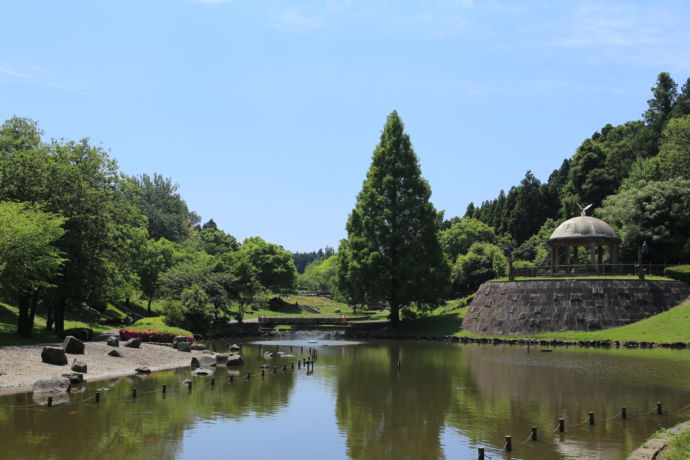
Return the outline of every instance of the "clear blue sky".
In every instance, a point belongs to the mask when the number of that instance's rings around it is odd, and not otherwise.
[[[387,115],[396,108],[403,120],[433,191],[432,202],[449,217],[463,214],[468,203],[494,198],[500,189],[517,184],[529,168],[543,181],[587,137],[607,123],[615,124],[640,118],[658,73],[667,70],[680,85],[690,74],[690,3],[681,0],[652,2],[424,0],[413,1],[339,0],[292,2],[236,0],[36,1],[4,2],[0,9],[0,119],[23,116],[38,120],[47,137],[86,138],[109,150],[126,174],[158,172],[177,181],[190,208],[240,239],[256,234],[296,252],[338,245]]]

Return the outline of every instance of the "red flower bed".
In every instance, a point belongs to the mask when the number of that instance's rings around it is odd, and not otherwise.
[[[119,332],[121,340],[127,340],[132,338],[141,337],[143,341],[166,343],[172,343],[175,337],[179,335],[179,334],[166,333],[153,331],[143,331],[120,329]],[[194,337],[190,335],[191,336],[187,336],[190,343],[194,341]]]

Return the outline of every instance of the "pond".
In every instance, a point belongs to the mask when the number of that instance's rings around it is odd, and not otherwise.
[[[81,393],[71,393],[69,403],[35,407],[31,393],[0,397],[0,458],[83,459],[190,459],[205,458],[394,459],[477,459],[477,446],[485,446],[487,458],[524,459],[559,459],[580,458],[623,459],[655,431],[690,418],[690,351],[658,350],[617,350],[556,348],[547,353],[535,347],[386,341],[338,344],[304,341],[243,344],[244,367],[240,368],[217,367],[214,377],[190,377],[189,369],[157,373],[150,376],[88,383]],[[295,362],[308,356],[310,346],[319,352],[313,373]],[[264,359],[265,351],[276,351],[276,346],[295,357]],[[505,436],[512,435],[513,452],[504,452]],[[529,440],[531,426],[537,426],[538,441]],[[558,418],[565,418],[565,433],[557,431]],[[108,388],[97,403],[94,397],[98,388]],[[663,402],[663,415],[656,414],[656,401]],[[589,411],[594,413],[595,425],[588,425]],[[627,419],[620,418],[621,407],[627,407]],[[216,349],[226,351],[228,344],[216,343]],[[258,366],[269,364],[262,377]],[[182,381],[192,379],[191,391]]]

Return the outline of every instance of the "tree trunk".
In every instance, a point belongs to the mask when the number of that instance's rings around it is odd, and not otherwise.
[[[32,331],[32,325],[30,321],[30,316],[29,312],[31,296],[30,294],[21,294],[18,299],[18,308],[19,310],[17,326],[17,332],[21,337],[25,337],[27,338],[31,337]]]
[[[149,316],[152,316],[151,305],[153,296],[150,296],[148,299],[147,309],[148,311]]]
[[[62,334],[64,331],[64,315],[66,300],[63,296],[58,302],[55,306],[54,314],[55,328],[55,333]]]
[[[39,298],[38,293],[36,292],[35,291],[31,298],[30,305],[30,321],[31,329],[33,330],[34,323],[35,317],[37,310],[37,306]]]
[[[399,313],[400,307],[397,303],[393,303],[390,307],[390,316],[389,314],[390,321],[392,326],[396,326],[399,325],[400,321]]]
[[[52,328],[54,321],[54,308],[53,304],[49,302],[47,306],[46,319],[46,330],[52,330]]]

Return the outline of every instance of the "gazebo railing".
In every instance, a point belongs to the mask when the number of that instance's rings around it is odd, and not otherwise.
[[[622,275],[638,275],[640,267],[636,264],[573,264],[569,265],[563,265],[513,268],[513,272],[516,277],[534,277],[551,276],[564,277]],[[645,270],[645,275],[656,275],[663,276],[665,268],[671,265],[661,264],[642,264],[641,268]]]

